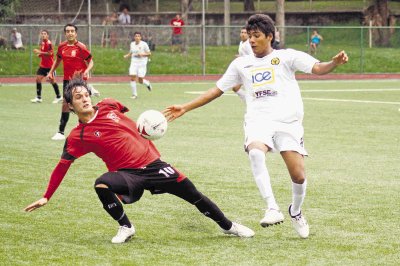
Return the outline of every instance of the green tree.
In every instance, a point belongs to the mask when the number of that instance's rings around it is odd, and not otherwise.
[[[13,18],[14,16],[15,18],[15,8],[20,4],[20,0],[1,0],[0,3],[0,22],[7,22]]]

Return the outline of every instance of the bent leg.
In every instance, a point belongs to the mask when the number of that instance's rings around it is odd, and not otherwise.
[[[195,206],[202,213],[216,222],[221,228],[225,230],[229,230],[232,226],[232,222],[226,218],[222,211],[218,207],[218,206],[207,197],[197,190],[194,184],[187,178],[179,182],[175,182],[164,187],[165,191],[176,196],[181,198]]]
[[[98,196],[103,205],[103,207],[112,218],[117,221],[122,226],[126,226],[130,228],[132,226],[130,222],[123,209],[122,203],[118,198],[115,193],[120,194],[128,194],[128,186],[125,180],[119,173],[115,172],[108,172],[99,177],[95,182],[95,189]]]

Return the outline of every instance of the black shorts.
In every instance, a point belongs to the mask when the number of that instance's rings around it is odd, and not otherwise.
[[[169,164],[158,159],[141,169],[120,169],[116,172],[107,173],[100,177],[101,182],[109,186],[111,190],[112,190],[121,196],[121,200],[126,204],[132,203],[138,201],[143,194],[144,190],[148,190],[153,194],[170,193],[175,194],[174,186],[186,178],[185,176]],[[127,190],[123,189],[127,186]],[[117,193],[122,192],[124,193]]]
[[[42,76],[47,76],[50,70],[50,68],[45,68],[39,67],[36,73],[37,75]],[[54,74],[55,76],[55,73]]]

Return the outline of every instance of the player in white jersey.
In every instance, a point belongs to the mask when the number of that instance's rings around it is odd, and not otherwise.
[[[131,82],[130,82],[132,93],[131,99],[137,99],[137,82],[146,86],[149,91],[151,91],[152,87],[149,81],[144,78],[147,72],[147,68],[148,58],[151,54],[149,47],[147,43],[141,40],[142,36],[140,32],[134,32],[134,41],[130,45],[130,50],[128,54],[124,55],[124,58],[131,58],[131,62],[129,70],[129,74],[131,77]]]
[[[238,53],[237,57],[249,55],[253,54],[253,52],[251,46],[249,42],[247,31],[245,27],[241,28],[240,37],[241,40],[239,44]],[[245,102],[246,102],[246,98],[244,90],[240,89],[242,85],[237,85],[231,89],[244,101]]]
[[[172,121],[187,112],[204,105],[217,98],[237,84],[241,84],[245,87],[247,108],[244,125],[245,137],[245,146],[249,156],[252,173],[262,197],[268,206],[264,217],[259,223],[264,227],[283,222],[284,217],[274,197],[270,182],[270,178],[265,161],[265,154],[270,151],[280,152],[292,180],[292,202],[289,207],[289,212],[293,226],[300,237],[307,238],[309,234],[309,226],[301,211],[301,207],[305,198],[307,181],[305,176],[304,157],[307,153],[304,147],[303,138],[303,105],[299,87],[295,77],[295,71],[301,71],[321,75],[331,72],[338,66],[347,63],[348,57],[344,51],[339,52],[328,62],[321,62],[306,53],[290,49],[274,50],[271,46],[274,40],[275,27],[271,18],[263,14],[257,14],[250,17],[247,22],[246,27],[254,55],[236,58],[230,65],[221,79],[217,82],[216,87],[212,88],[197,98],[185,104],[169,106],[164,111],[168,121]]]

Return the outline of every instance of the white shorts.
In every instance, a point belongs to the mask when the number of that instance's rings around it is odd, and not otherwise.
[[[141,64],[139,65],[135,64],[131,64],[129,70],[129,75],[132,76],[137,76],[142,78],[145,77],[147,70],[147,65],[145,64]]]
[[[256,141],[262,142],[270,148],[271,148],[272,152],[295,151],[303,155],[308,155],[307,151],[305,150],[303,137],[304,133],[304,129],[300,121],[296,121],[288,123],[279,122],[273,121],[268,121],[259,117],[253,118],[246,118],[244,125],[245,139],[245,149],[247,150],[248,145],[253,142]]]

